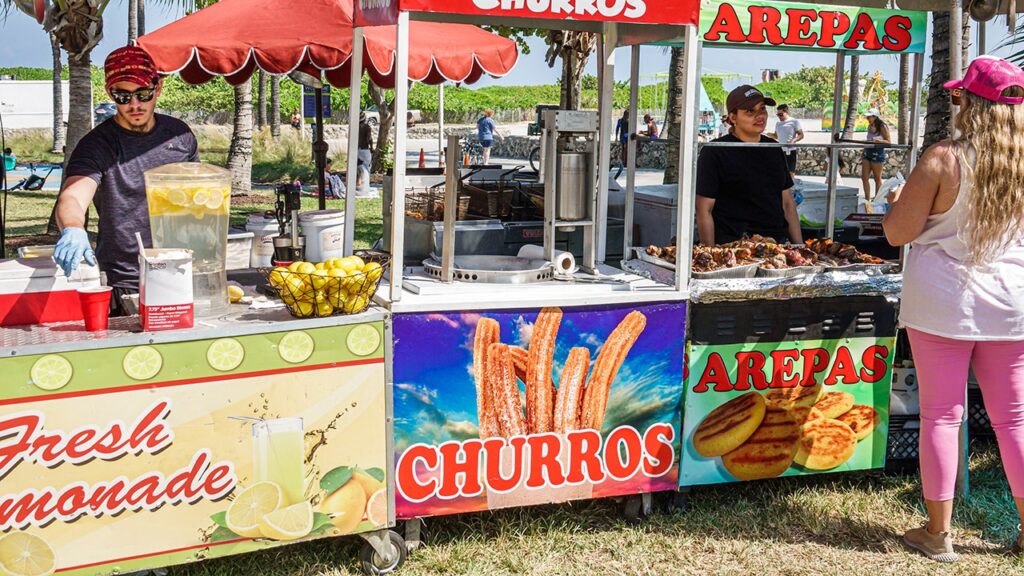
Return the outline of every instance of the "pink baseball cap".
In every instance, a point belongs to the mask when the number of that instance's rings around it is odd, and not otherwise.
[[[1014,64],[1002,59],[990,56],[981,56],[971,62],[965,74],[963,79],[950,81],[944,84],[945,89],[962,89],[985,99],[998,103],[1014,105],[1024,103],[1024,97],[1007,97],[1001,95],[1002,91],[1014,85],[1024,87],[1024,70]]]

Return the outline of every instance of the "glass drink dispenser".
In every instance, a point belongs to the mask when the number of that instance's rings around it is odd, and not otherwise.
[[[153,248],[181,248],[193,250],[193,264],[194,312],[197,317],[210,317],[226,313],[229,308],[225,262],[226,257],[231,187],[231,172],[218,167],[201,163],[174,163],[145,171],[145,179]]]

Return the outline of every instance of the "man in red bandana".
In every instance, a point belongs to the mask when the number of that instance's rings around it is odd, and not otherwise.
[[[120,303],[119,294],[138,290],[138,260],[135,233],[140,232],[148,247],[151,239],[143,173],[147,170],[170,163],[198,161],[197,140],[186,123],[172,117],[154,113],[162,82],[152,59],[140,46],[125,46],[110,53],[104,64],[106,92],[118,107],[116,115],[97,126],[84,137],[75,148],[65,167],[65,179],[57,204],[57,219],[62,231],[53,256],[68,276],[83,261],[98,265],[106,273],[108,284],[115,288],[114,306]],[[97,246],[94,254],[84,228],[87,209],[92,202],[99,216]]]

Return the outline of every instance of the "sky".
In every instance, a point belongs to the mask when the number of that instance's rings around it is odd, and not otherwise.
[[[798,70],[802,66],[834,65],[836,57],[829,53],[763,51],[712,48],[703,50],[702,63],[704,72],[728,72],[742,74],[747,77],[724,81],[727,89],[746,82],[759,83],[762,69],[777,69],[786,72]],[[18,66],[49,67],[51,59],[49,42],[40,25],[23,13],[12,9],[5,19],[0,15],[0,66]],[[519,65],[503,79],[484,79],[476,86],[553,84],[559,76],[558,68],[549,68],[544,61],[545,44],[541,38],[530,39],[531,54],[521,56]],[[104,16],[104,38],[92,54],[93,63],[101,64],[107,53],[127,42],[127,1],[115,0],[109,4]],[[643,47],[641,55],[641,84],[654,82],[653,74],[667,71],[669,61],[668,50],[658,47]],[[147,30],[152,31],[183,16],[183,9],[166,3],[148,2],[147,7]],[[894,56],[870,56],[861,58],[861,71],[867,73],[880,70],[887,79],[895,81],[898,75],[898,59]],[[991,54],[1006,55],[1010,50],[991,50],[1008,37],[1004,17],[998,17],[988,25],[988,44]],[[616,53],[616,81],[629,81],[629,49],[619,49]],[[592,57],[587,73],[596,74],[596,66]],[[929,60],[925,65],[926,75],[931,66]],[[972,45],[972,56],[977,52]],[[929,42],[926,50],[932,50]]]

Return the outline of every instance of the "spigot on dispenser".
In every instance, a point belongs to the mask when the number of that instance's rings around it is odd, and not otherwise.
[[[298,234],[298,215],[301,208],[301,187],[291,183],[276,185],[275,190],[277,198],[275,204],[275,217],[278,222],[280,235],[274,241],[275,256],[276,260],[303,260],[304,238]]]

